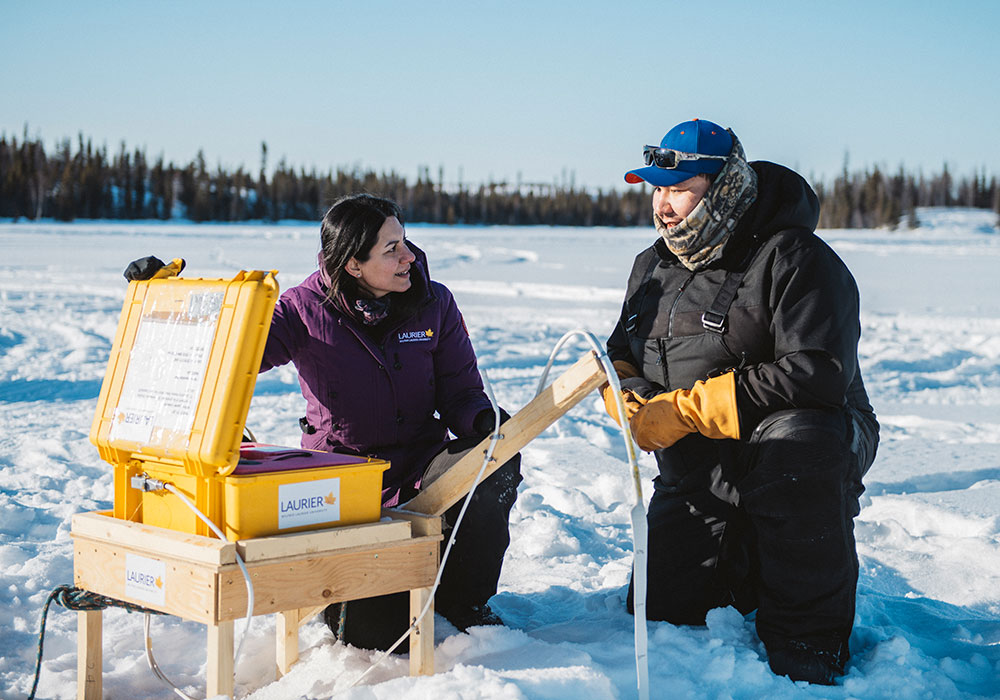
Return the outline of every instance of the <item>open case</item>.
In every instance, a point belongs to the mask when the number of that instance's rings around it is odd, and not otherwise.
[[[242,271],[230,280],[165,278],[129,283],[89,438],[114,470],[114,517],[192,534],[211,535],[209,529],[176,494],[155,487],[156,481],[172,484],[232,541],[379,520],[382,473],[390,466],[384,460],[241,442],[278,290],[274,272]]]

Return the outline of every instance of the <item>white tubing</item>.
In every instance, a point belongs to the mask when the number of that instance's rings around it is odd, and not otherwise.
[[[234,656],[234,670],[238,662],[252,622],[252,616],[254,605],[254,591],[252,582],[247,569],[241,557],[237,551],[235,557],[245,579],[248,596],[248,601],[245,626],[238,646]],[[174,494],[206,524],[213,533],[222,540],[226,540],[224,533],[209,519],[199,510],[193,502],[172,484],[164,482],[164,488]],[[151,640],[148,631],[149,622],[147,613],[146,628],[147,661],[154,673],[159,678],[171,686],[176,693],[187,700],[191,700],[163,675],[152,656]]]
[[[647,552],[648,526],[644,504],[640,502],[633,505],[630,514],[633,533],[634,561],[633,590],[633,600],[635,617],[634,626],[634,639],[638,695],[641,700],[649,700],[648,644],[646,618],[647,564]]]
[[[482,368],[480,372],[484,382],[484,387],[494,412],[495,421],[490,443],[484,454],[484,460],[468,494],[465,499],[453,526],[447,543],[442,555],[441,560],[428,600],[421,611],[413,620],[408,628],[390,648],[382,652],[376,659],[348,688],[355,687],[375,668],[405,640],[410,633],[428,612],[440,583],[445,565],[461,523],[477,487],[490,461],[498,441],[501,437],[500,432],[500,412],[492,390],[486,371]]]
[[[146,656],[147,662],[151,670],[156,677],[170,687],[174,693],[184,700],[195,700],[179,689],[163,672],[158,665],[153,655],[151,634],[150,630],[151,622],[151,614],[147,612],[144,616],[144,632]]]
[[[570,337],[580,335],[588,341],[597,354],[615,394],[616,406],[630,466],[635,492],[635,502],[630,512],[633,538],[634,558],[633,584],[634,624],[634,638],[638,696],[642,700],[649,700],[648,645],[646,618],[647,563],[647,550],[648,530],[642,493],[642,489],[634,442],[626,416],[617,373],[605,350],[591,333],[583,329],[575,329],[566,333],[555,345],[540,379],[536,395],[545,387],[545,380],[559,350]]]

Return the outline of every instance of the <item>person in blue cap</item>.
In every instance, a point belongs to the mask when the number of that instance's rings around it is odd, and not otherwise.
[[[853,529],[863,477],[874,460],[879,428],[858,367],[859,295],[854,278],[839,257],[814,232],[819,213],[818,199],[803,177],[782,166],[764,161],[748,162],[736,134],[714,123],[698,119],[677,124],[658,144],[643,147],[644,166],[626,173],[626,182],[652,185],[652,220],[659,237],[635,258],[620,317],[606,345],[621,382],[627,420],[639,447],[655,454],[658,470],[647,514],[649,528],[647,616],[677,624],[704,624],[708,610],[731,604],[746,615],[756,609],[756,628],[775,674],[828,685],[845,672],[854,617],[858,564]],[[615,398],[606,384],[603,391],[608,413],[618,421]],[[634,610],[630,585],[628,610]]]

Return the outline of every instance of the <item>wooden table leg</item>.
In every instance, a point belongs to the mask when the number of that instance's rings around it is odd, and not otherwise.
[[[77,696],[78,700],[101,700],[103,692],[102,675],[102,610],[93,610],[91,611],[78,611],[78,685]]]
[[[288,672],[290,668],[299,658],[299,642],[298,638],[299,626],[299,609],[279,612],[276,621],[276,677],[280,678]]]
[[[207,697],[211,698],[218,695],[233,697],[234,685],[234,621],[230,620],[207,626]]]
[[[434,609],[432,599],[428,611],[411,632],[409,648],[411,676],[426,675],[434,675]],[[430,598],[432,588],[419,588],[410,591],[410,610],[411,620],[420,614]]]
[[[322,605],[279,612],[276,623],[276,655],[277,677],[279,678],[288,673],[291,667],[299,658],[299,639],[298,634],[300,627],[325,609],[327,605]]]

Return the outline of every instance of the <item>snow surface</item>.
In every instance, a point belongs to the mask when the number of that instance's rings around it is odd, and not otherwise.
[[[752,622],[731,609],[713,610],[704,629],[649,623],[651,689],[654,698],[1000,698],[1000,239],[989,211],[921,209],[922,227],[914,231],[821,231],[856,274],[863,298],[861,364],[882,425],[882,442],[856,524],[861,570],[852,663],[838,687],[811,687],[771,675]],[[120,272],[129,260],[149,253],[188,258],[188,276],[230,276],[237,268],[279,269],[283,288],[300,282],[315,266],[318,225],[203,225],[168,223],[14,223],[0,222],[0,692],[6,698],[26,696],[32,681],[40,609],[51,588],[72,582],[71,514],[111,507],[111,472],[87,438],[125,288]],[[512,539],[494,606],[507,628],[475,628],[465,635],[436,618],[436,676],[410,679],[405,657],[390,658],[355,689],[347,687],[373,660],[373,653],[337,644],[319,620],[303,627],[301,660],[284,679],[274,680],[273,617],[256,618],[236,674],[238,695],[261,700],[300,698],[635,698],[632,620],[623,604],[630,564],[630,478],[620,435],[593,395],[523,451],[524,482],[512,516]],[[551,348],[567,329],[588,328],[603,341],[616,318],[631,260],[656,235],[649,229],[441,227],[412,225],[407,232],[429,255],[433,275],[453,289],[500,402],[512,411],[530,400]],[[110,609],[104,616],[105,697],[171,698],[145,665],[141,616]],[[248,423],[262,441],[297,445],[302,404],[293,368],[281,368],[260,376]],[[202,625],[158,616],[152,625],[159,666],[190,695],[204,695],[205,633]],[[49,617],[39,698],[75,698],[77,617],[54,605]],[[574,340],[553,372],[566,367],[588,348]],[[655,465],[646,454],[641,460],[647,499]]]

